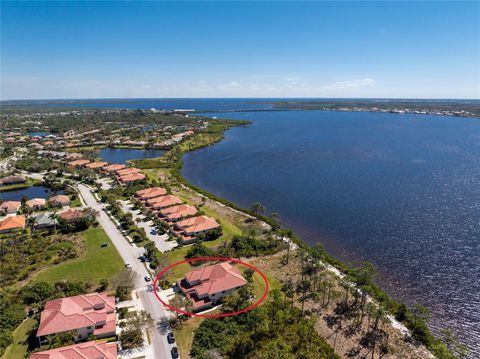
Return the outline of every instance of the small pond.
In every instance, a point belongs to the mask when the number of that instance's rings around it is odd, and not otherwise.
[[[47,198],[52,195],[59,194],[63,194],[63,190],[57,191],[53,191],[43,186],[31,186],[26,188],[8,191],[0,192],[0,199],[3,201],[20,201],[23,196],[25,196],[29,199],[36,198]]]

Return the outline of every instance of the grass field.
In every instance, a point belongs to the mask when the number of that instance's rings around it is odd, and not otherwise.
[[[24,358],[24,356],[27,351],[28,346],[27,341],[30,332],[36,323],[35,319],[29,318],[23,322],[19,325],[13,333],[13,342],[6,350],[1,359],[11,359]]]
[[[66,279],[72,281],[90,281],[98,285],[100,280],[104,278],[111,280],[124,267],[122,259],[106,234],[103,229],[97,228],[90,228],[82,233],[85,239],[86,249],[86,253],[79,258],[74,259],[50,268],[39,273],[34,280],[36,282],[41,281],[54,282]],[[103,243],[108,243],[108,247],[99,247]]]
[[[0,192],[15,190],[23,189],[38,184],[40,184],[42,181],[35,179],[28,178],[26,182],[25,183],[15,184],[10,185],[0,186]]]

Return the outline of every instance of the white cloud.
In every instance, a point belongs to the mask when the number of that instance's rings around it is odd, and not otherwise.
[[[358,79],[347,81],[338,81],[333,83],[328,87],[333,88],[341,89],[344,88],[354,88],[374,85],[375,81],[371,78],[365,78],[363,79]]]

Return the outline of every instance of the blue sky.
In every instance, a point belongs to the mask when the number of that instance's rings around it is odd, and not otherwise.
[[[131,97],[386,97],[421,98],[480,98],[480,2],[67,2],[38,2],[1,2],[1,99]]]

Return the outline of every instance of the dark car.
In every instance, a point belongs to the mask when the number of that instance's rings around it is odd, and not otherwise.
[[[171,344],[175,342],[175,338],[174,337],[173,332],[169,332],[167,335],[167,340],[169,344]]]
[[[178,350],[177,347],[173,347],[171,350],[172,358],[179,358]]]
[[[107,247],[108,245],[108,243],[103,243],[99,246],[103,247]]]

